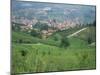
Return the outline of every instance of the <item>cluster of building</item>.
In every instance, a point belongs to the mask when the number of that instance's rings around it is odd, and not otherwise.
[[[22,31],[28,29],[32,29],[33,28],[33,24],[34,26],[38,21],[38,20],[34,18],[31,20],[28,19],[23,17],[19,18],[16,18],[14,15],[12,18],[13,25],[16,25],[14,23],[20,24],[20,27]]]
[[[63,22],[57,22],[54,18],[53,20],[49,19],[51,20],[42,20],[38,22],[42,23],[46,23],[48,26],[53,27],[57,29],[62,30],[70,28],[75,27],[77,23],[77,21],[67,20],[66,20]],[[30,20],[26,18],[23,17],[17,18],[14,16],[12,18],[12,22],[18,23],[23,25],[20,27],[24,29],[30,28],[31,29],[33,25],[34,25],[39,21],[35,18],[34,18]]]
[[[20,27],[22,31],[28,29],[33,29],[33,26],[38,22],[42,23],[46,23],[49,27],[53,27],[50,29],[50,28],[47,30],[42,30],[41,33],[46,36],[50,36],[51,35],[58,30],[64,30],[70,28],[72,28],[76,26],[76,22],[74,21],[68,20],[66,21],[65,19],[65,21],[61,23],[62,22],[57,22],[55,19],[51,20],[42,20],[40,21],[35,18],[34,18],[30,20],[26,18],[22,17],[20,18],[16,18],[14,15],[12,18],[12,22],[20,24]],[[14,25],[14,24],[13,23],[13,25]],[[53,28],[54,28],[54,29],[53,30]]]

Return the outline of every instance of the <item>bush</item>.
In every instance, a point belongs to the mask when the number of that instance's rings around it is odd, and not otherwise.
[[[70,45],[67,37],[63,37],[61,40],[60,48],[61,47],[68,47]]]
[[[36,30],[32,29],[30,34],[35,37],[40,37],[40,32]]]
[[[42,23],[38,22],[32,27],[40,30],[48,30],[49,26],[45,23]]]
[[[87,40],[88,44],[91,44],[92,42],[92,38],[90,37],[89,36]]]
[[[23,43],[23,40],[21,39],[19,39],[19,43]]]
[[[61,40],[61,35],[57,34],[55,34],[53,38],[56,42],[57,41]]]
[[[27,52],[23,50],[22,49],[21,54],[22,56],[26,56]]]

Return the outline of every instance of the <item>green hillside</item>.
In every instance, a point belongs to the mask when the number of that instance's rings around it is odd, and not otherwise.
[[[63,36],[67,37],[68,35],[72,34],[81,29],[82,28],[80,28],[76,30],[72,30],[72,29],[64,31],[60,31],[55,33],[48,38],[46,39],[41,39],[37,37],[34,37],[29,34],[27,34],[23,32],[19,32],[13,31],[12,36],[12,43],[13,41],[12,48],[12,67],[12,73],[18,73],[37,72],[43,72],[60,71],[77,70],[91,69],[95,69],[96,67],[96,53],[95,46],[93,45],[89,46],[91,45],[87,42],[88,40],[88,34],[92,33],[91,35],[93,38],[91,40],[91,44],[96,44],[92,42],[95,42],[95,27],[88,27],[87,29],[81,32],[80,32],[76,35],[72,37],[64,39],[67,40],[68,40],[69,46],[65,47],[62,47],[60,46]]]
[[[81,32],[74,36],[77,38],[84,40],[88,42],[88,40],[92,41],[89,43],[96,42],[96,28],[93,26],[90,27],[87,27],[87,29]]]
[[[79,27],[71,28],[64,30],[60,30],[54,33],[52,34],[54,35],[49,36],[48,40],[49,39],[54,39],[52,40],[59,41],[63,36],[67,36],[66,37],[71,34],[85,27],[83,26],[84,27]]]
[[[50,45],[59,46],[59,42],[57,42],[51,39],[42,39],[35,37],[34,37],[29,34],[27,34],[23,32],[17,32],[13,31],[12,34],[12,39],[13,37],[12,42],[15,43],[21,43],[19,44],[24,43],[28,44],[27,43],[29,44],[32,43],[30,44],[35,43],[41,43]]]
[[[12,34],[12,39],[13,37],[12,42],[17,43],[21,42],[22,43],[36,43],[40,40],[37,38],[35,38],[31,36],[28,34],[21,32],[17,32],[13,31]]]
[[[88,47],[84,47],[87,45],[85,43],[80,40],[71,38],[70,41],[71,42],[76,42],[77,40],[77,43],[75,43],[71,44],[71,46],[67,48],[61,48],[54,46],[47,45],[43,44],[24,44],[18,45],[20,44],[15,44],[12,46],[13,52],[12,59],[13,57],[13,65],[12,63],[13,71],[11,71],[16,73],[35,72],[44,72],[53,71],[66,70],[70,70],[87,69],[94,69],[95,67],[95,48]],[[22,55],[23,52],[22,51],[26,52],[25,56]]]

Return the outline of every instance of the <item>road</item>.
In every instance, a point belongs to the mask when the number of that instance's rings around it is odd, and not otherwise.
[[[82,29],[81,29],[72,34],[71,34],[68,36],[67,37],[69,38],[81,32],[82,31],[86,30],[88,28],[84,28]]]

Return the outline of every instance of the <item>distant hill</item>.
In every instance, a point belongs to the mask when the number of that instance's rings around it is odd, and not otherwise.
[[[68,20],[76,22],[79,22],[83,24],[84,23],[90,23],[94,21],[95,19],[95,10],[96,12],[95,6],[78,5],[62,4],[47,3],[37,2],[26,2],[16,1],[18,2],[12,1],[12,15],[18,17],[24,17],[30,19],[34,18],[34,17],[40,20],[55,19],[57,19],[55,20],[62,22],[60,21]]]

